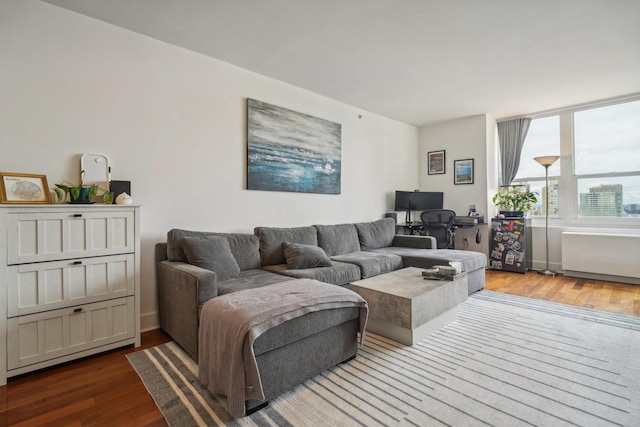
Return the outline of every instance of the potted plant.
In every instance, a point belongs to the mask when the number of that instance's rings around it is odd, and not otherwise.
[[[59,201],[65,201],[68,194],[70,199],[69,203],[76,204],[87,204],[92,203],[97,194],[100,189],[97,184],[89,185],[77,185],[64,181],[60,184],[55,184],[56,188],[54,189]],[[113,203],[114,197],[114,193],[110,191],[104,190],[101,196],[103,203],[108,204]]]
[[[530,211],[538,200],[537,193],[530,191],[528,186],[508,186],[507,188],[499,190],[492,198],[493,203],[498,207],[500,214],[506,217],[523,217],[525,212]]]

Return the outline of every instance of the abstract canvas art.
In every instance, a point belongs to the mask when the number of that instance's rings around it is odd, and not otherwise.
[[[247,116],[248,162],[247,189],[256,190],[335,194],[341,194],[341,124],[336,123],[252,99],[248,99]]]

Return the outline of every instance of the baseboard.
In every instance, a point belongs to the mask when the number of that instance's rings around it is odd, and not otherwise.
[[[156,329],[160,328],[159,320],[159,316],[158,312],[148,313],[142,314],[140,319],[141,325],[141,332],[145,332]]]
[[[640,278],[629,277],[625,276],[619,276],[602,274],[583,272],[569,270],[565,270],[561,272],[565,275],[563,276],[572,277],[589,279],[596,280],[600,280],[614,282],[625,283],[637,285],[640,285]]]

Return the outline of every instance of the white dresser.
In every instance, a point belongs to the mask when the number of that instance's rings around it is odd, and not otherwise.
[[[0,205],[0,385],[6,384],[6,378],[107,350],[131,344],[140,346],[140,246],[139,207],[114,205]]]

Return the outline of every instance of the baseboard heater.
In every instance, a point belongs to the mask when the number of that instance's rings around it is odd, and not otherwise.
[[[635,284],[640,284],[640,234],[569,232],[562,232],[562,268],[565,276],[612,281]]]

